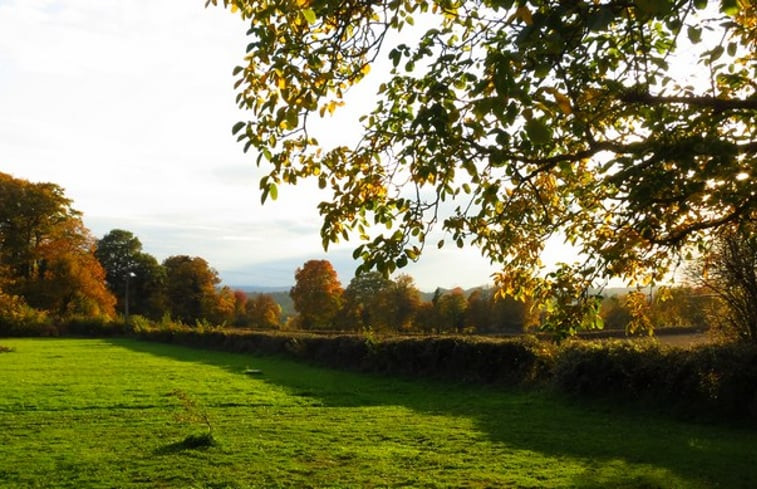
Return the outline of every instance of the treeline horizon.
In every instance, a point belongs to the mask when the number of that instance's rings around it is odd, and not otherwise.
[[[201,256],[173,255],[160,262],[142,249],[141,241],[129,230],[114,229],[97,240],[84,225],[81,212],[77,211],[60,186],[52,183],[34,183],[0,172],[0,321],[13,323],[59,321],[75,317],[113,318],[141,316],[151,321],[170,320],[189,325],[218,325],[263,329],[327,329],[345,331],[373,330],[391,332],[460,333],[520,333],[539,326],[540,316],[528,303],[500,296],[493,287],[438,289],[428,295],[420,292],[411,276],[401,274],[391,278],[377,272],[365,272],[354,276],[345,287],[328,260],[309,260],[293,272],[294,284],[291,288],[281,287],[279,294],[250,292],[223,285],[217,271]],[[704,294],[692,288],[673,288],[663,308],[652,292],[648,306],[656,326],[707,326]],[[616,295],[603,298],[600,314],[605,326],[614,329],[627,328],[635,305]],[[291,307],[282,299],[287,289]]]

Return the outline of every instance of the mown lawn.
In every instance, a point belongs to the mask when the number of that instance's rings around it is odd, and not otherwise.
[[[0,355],[0,488],[149,488],[344,487],[498,487],[757,488],[757,435],[754,430],[684,423],[644,413],[583,405],[539,393],[503,392],[492,388],[384,378],[317,368],[278,358],[246,356],[126,340],[58,339],[5,339],[0,344],[16,349]],[[185,413],[176,390],[196,404],[196,412],[207,412],[217,444],[192,449],[182,443],[188,435],[203,433],[203,423],[176,419]],[[260,369],[260,374],[245,374],[246,369]]]

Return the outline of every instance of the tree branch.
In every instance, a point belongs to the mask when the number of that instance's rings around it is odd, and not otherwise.
[[[703,108],[710,108],[717,111],[736,110],[757,110],[757,98],[739,99],[727,99],[708,96],[659,96],[632,90],[620,96],[620,100],[626,103],[652,105],[681,104]]]

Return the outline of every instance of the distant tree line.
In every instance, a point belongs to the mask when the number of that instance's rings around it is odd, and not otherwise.
[[[296,314],[283,319],[281,306],[270,294],[249,294],[223,285],[217,272],[201,256],[172,255],[161,262],[143,250],[141,241],[129,231],[115,228],[98,240],[94,239],[60,186],[50,183],[32,183],[0,172],[0,324],[64,320],[79,317],[114,318],[140,316],[153,321],[171,320],[190,325],[216,325],[246,328],[357,331],[443,333],[509,334],[540,326],[543,320],[531,305],[503,295],[491,288],[438,290],[426,301],[408,274],[390,278],[378,272],[358,272],[344,289],[331,263],[326,260],[309,260],[296,270],[290,295]],[[605,328],[639,332],[653,332],[656,328],[676,326],[716,327],[727,335],[754,341],[757,336],[757,280],[755,272],[757,244],[753,227],[742,227],[722,231],[712,249],[704,251],[690,268],[690,286],[656,289],[648,293],[637,291],[604,298],[599,313]]]
[[[398,275],[394,280],[374,271],[359,273],[353,277],[346,288],[342,287],[336,272],[328,260],[310,260],[297,270],[295,276],[296,282],[290,293],[297,315],[289,321],[288,326],[297,329],[355,331],[371,330],[381,332],[468,333],[521,333],[529,318],[528,306],[510,298],[498,298],[492,289],[477,289],[468,295],[460,288],[444,291],[438,288],[430,301],[424,301],[412,278],[407,275]]]
[[[252,296],[219,285],[221,281],[217,273],[203,258],[184,255],[170,256],[160,264],[156,258],[143,251],[141,242],[128,230],[114,229],[97,241],[83,224],[80,212],[74,209],[60,186],[50,183],[34,183],[0,172],[0,322],[16,323],[65,320],[78,317],[114,318],[117,314],[142,316],[152,320],[167,318],[190,325],[203,323],[265,328],[279,327],[281,309],[270,296]]]

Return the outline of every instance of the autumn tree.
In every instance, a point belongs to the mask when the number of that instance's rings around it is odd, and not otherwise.
[[[476,289],[468,296],[465,314],[467,326],[474,328],[476,332],[489,333],[521,333],[530,324],[529,309],[528,305],[509,297],[502,297],[491,289]]]
[[[352,329],[357,330],[365,328],[382,329],[389,328],[390,315],[387,310],[391,307],[387,293],[392,282],[382,274],[374,271],[357,273],[351,280],[344,292],[341,318],[341,322],[347,322],[344,329]]]
[[[711,318],[717,324],[744,340],[757,342],[757,233],[755,233],[755,223],[751,222],[738,227],[728,228],[719,233],[713,247],[699,259],[693,267],[692,274],[696,283],[704,287],[724,305],[719,316]]]
[[[246,310],[248,299],[247,293],[241,290],[233,290],[234,309],[232,323],[233,326],[243,327],[250,326],[246,316]]]
[[[473,245],[502,267],[495,284],[506,294],[543,302],[545,323],[561,329],[598,324],[584,316],[596,313],[598,297],[584,291],[612,276],[643,285],[661,280],[689,244],[709,240],[707,231],[743,221],[757,210],[754,188],[757,120],[757,4],[749,0],[573,1],[541,0],[389,0],[367,1],[221,0],[250,25],[245,63],[235,69],[238,106],[251,112],[251,118],[232,127],[246,150],[254,149],[269,172],[260,181],[263,199],[276,196],[278,185],[313,178],[332,195],[320,204],[323,246],[354,236],[367,241],[354,251],[367,267],[389,272],[417,258],[438,224],[457,246]],[[378,90],[374,109],[362,117],[363,135],[357,142],[325,148],[314,138],[314,121],[339,109],[349,88],[365,78],[372,64],[386,62],[392,66]],[[538,258],[551,237],[564,239],[581,253],[579,262],[544,271]],[[429,27],[407,34],[418,17]],[[678,62],[680,54],[695,58],[695,63]]]
[[[309,260],[302,267],[297,269],[295,275],[295,285],[290,291],[290,295],[294,303],[294,307],[298,314],[299,327],[307,329],[330,328],[334,326],[334,321],[341,308],[343,291],[336,272],[329,260]]]
[[[165,270],[152,255],[144,252],[140,240],[129,231],[118,229],[113,229],[97,242],[97,247],[95,255],[106,271],[106,279],[108,287],[118,301],[117,307],[121,311],[125,311],[126,288],[128,283],[128,292],[130,313],[143,315],[157,320],[163,313],[166,306],[165,299]]]
[[[105,272],[94,255],[95,241],[81,219],[81,214],[72,207],[72,201],[65,197],[63,188],[51,183],[33,183],[0,173],[0,268],[4,276],[5,293],[22,299],[31,307],[48,312],[57,317],[68,317],[77,315],[109,317],[113,315],[115,299],[105,286]]]
[[[405,274],[400,274],[390,283],[388,288],[385,293],[387,307],[386,312],[388,316],[388,323],[392,329],[401,331],[411,329],[418,309],[421,302],[420,293],[412,277]]]
[[[429,334],[437,331],[439,321],[437,311],[432,301],[420,301],[416,310],[413,325],[414,329],[421,331],[421,332]]]
[[[201,257],[191,257],[184,255],[168,257],[163,263],[166,273],[166,295],[169,308],[173,317],[183,322],[190,324],[205,320],[211,320],[217,317],[218,297],[216,286],[220,283],[220,279],[216,271]]]
[[[435,303],[438,321],[437,328],[439,332],[451,332],[462,333],[466,325],[465,322],[466,317],[467,301],[465,293],[461,288],[458,287],[442,294]]]
[[[246,316],[249,326],[258,329],[278,329],[281,324],[281,318],[282,308],[270,294],[257,294],[247,300],[246,307]]]
[[[600,315],[604,323],[606,329],[613,330],[625,330],[632,319],[629,311],[625,306],[623,295],[615,294],[603,299],[600,309]]]
[[[216,290],[215,296],[215,300],[210,302],[205,319],[216,325],[232,325],[235,318],[235,313],[237,309],[237,297],[234,291],[228,286],[224,286]]]

